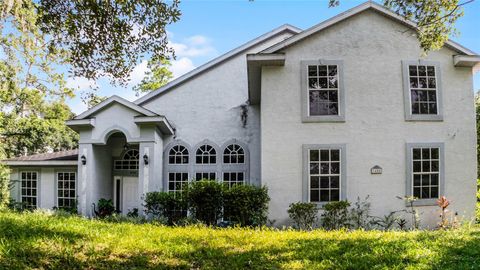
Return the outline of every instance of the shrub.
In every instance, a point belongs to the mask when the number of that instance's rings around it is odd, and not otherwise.
[[[10,193],[10,191],[13,187],[11,181],[10,183],[9,174],[9,169],[4,165],[0,164],[0,209],[4,208],[9,205],[10,197],[9,199]]]
[[[177,194],[168,192],[148,192],[145,197],[144,202],[145,212],[147,215],[151,215],[152,218],[156,220],[161,220],[166,219],[166,224],[171,225],[176,224],[178,221],[186,216],[186,204],[184,198],[181,194]]]
[[[317,220],[318,209],[316,203],[306,202],[296,202],[298,203],[293,203],[289,205],[289,209],[287,211],[289,215],[290,219],[292,219],[296,227],[301,230],[312,230]]]
[[[480,179],[477,179],[477,199],[476,216],[476,222],[479,223],[480,223]]]
[[[215,225],[222,215],[223,201],[223,184],[213,180],[199,180],[201,181],[192,182],[186,189],[186,193],[188,204],[192,217],[199,220],[207,225]]]
[[[230,188],[226,187],[224,189],[224,219],[225,219],[241,226],[261,226],[267,224],[268,207],[268,203],[270,199],[268,195],[268,189],[265,187],[259,187],[251,185],[236,185]]]
[[[347,201],[335,201],[337,202],[332,202],[325,204],[322,208],[324,211],[322,215],[322,227],[328,230],[336,230],[342,228],[346,228],[350,227],[349,218],[349,213],[348,208],[351,204]]]
[[[94,211],[96,216],[100,218],[104,218],[113,214],[115,210],[112,200],[108,199],[109,200],[102,198],[98,201],[98,203],[95,208],[95,203],[94,206]]]
[[[369,196],[368,196],[362,201],[359,196],[358,198],[357,196],[357,200],[354,204],[350,210],[349,215],[350,215],[351,227],[354,229],[360,229],[360,228],[368,230],[371,226],[372,222],[372,218],[370,215],[371,202],[368,202]]]

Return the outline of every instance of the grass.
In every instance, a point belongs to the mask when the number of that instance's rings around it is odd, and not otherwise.
[[[148,224],[112,223],[75,217],[60,217],[37,213],[22,213],[0,212],[0,269],[480,269],[480,227],[474,227],[451,231],[431,231],[403,232],[355,231],[351,232],[341,231],[327,232],[323,231],[301,232],[290,230],[281,231],[270,229],[257,230],[236,228],[224,229],[213,229],[201,226],[183,227],[167,227]]]

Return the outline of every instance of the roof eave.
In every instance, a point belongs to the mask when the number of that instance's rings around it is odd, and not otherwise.
[[[154,125],[165,135],[174,135],[174,129],[166,118],[167,117],[161,116],[155,116],[151,117],[136,117],[134,118],[134,122],[138,125]]]
[[[263,66],[284,66],[285,60],[285,54],[248,54],[247,57],[247,64],[248,84],[248,88],[249,104],[255,105],[260,103],[261,95],[261,72]]]
[[[42,161],[14,160],[3,160],[5,161],[0,161],[0,163],[11,167],[15,167],[26,166],[30,167],[45,166],[77,166],[79,161],[75,160],[46,160]]]
[[[114,102],[118,103],[122,105],[140,113],[146,116],[154,116],[158,115],[149,110],[138,105],[123,98],[115,95],[114,95],[109,98],[101,102],[95,106],[84,112],[76,117],[74,118],[77,119],[84,119],[104,109]]]

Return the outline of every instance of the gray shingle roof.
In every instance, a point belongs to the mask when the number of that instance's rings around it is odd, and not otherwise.
[[[33,155],[16,157],[14,158],[8,159],[5,161],[43,161],[64,160],[77,160],[78,158],[78,149],[72,149],[74,150],[69,150],[50,153],[37,154]]]

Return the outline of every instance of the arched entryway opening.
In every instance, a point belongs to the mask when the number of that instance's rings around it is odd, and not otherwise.
[[[105,144],[94,145],[93,150],[98,164],[95,165],[95,171],[97,175],[96,179],[96,183],[93,183],[93,189],[97,195],[93,201],[98,207],[98,200],[103,199],[111,200],[116,212],[126,215],[130,212],[138,211],[139,204],[140,206],[138,191],[139,151],[139,147],[138,143],[134,143],[128,142],[127,137],[122,131],[111,131],[105,139]]]

